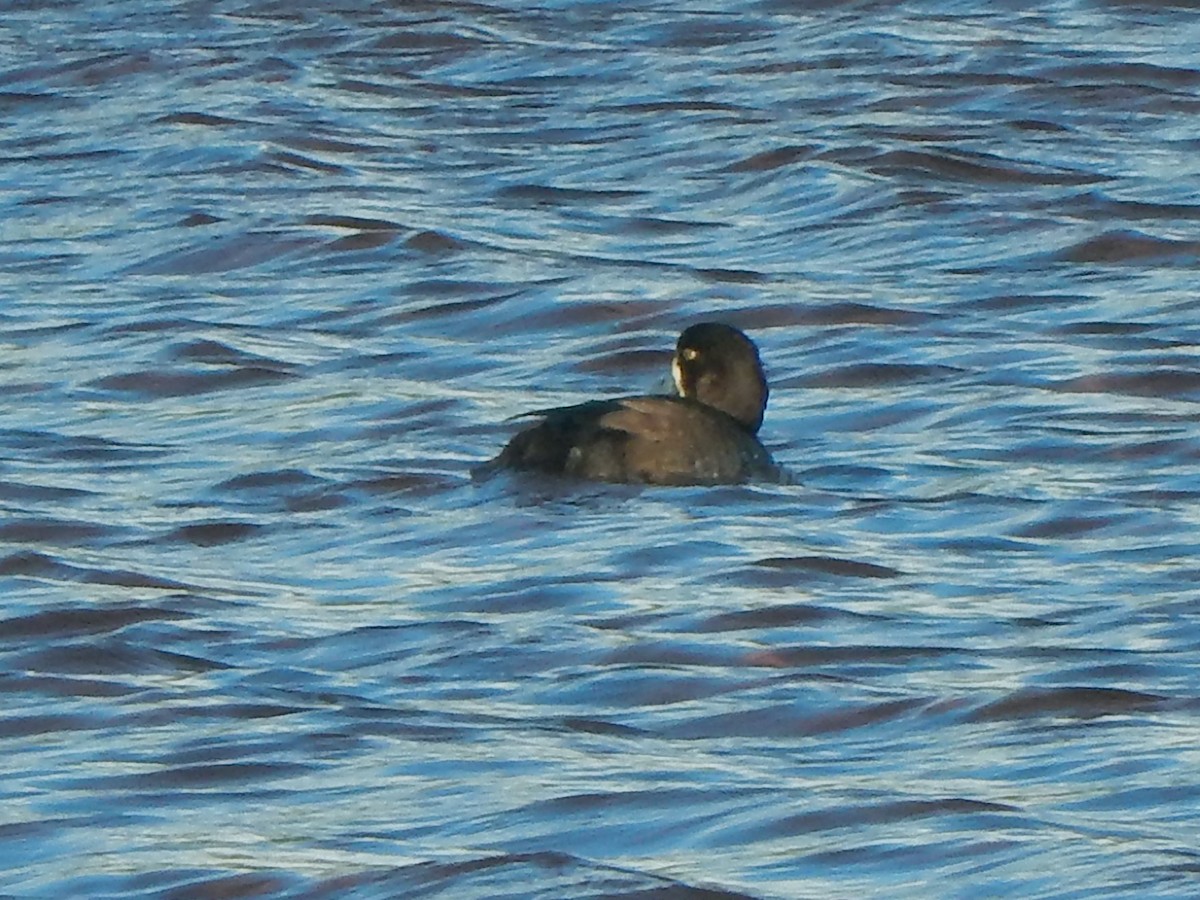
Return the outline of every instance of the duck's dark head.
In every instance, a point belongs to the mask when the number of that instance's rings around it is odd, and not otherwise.
[[[752,434],[757,432],[761,424],[768,396],[768,388],[756,345],[740,330],[724,324],[707,322],[690,326],[679,336],[672,364],[672,372],[676,388],[680,396],[691,398],[725,412],[739,422]]]

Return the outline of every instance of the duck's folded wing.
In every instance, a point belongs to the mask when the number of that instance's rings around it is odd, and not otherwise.
[[[680,415],[687,413],[685,408],[667,398],[646,396],[625,398],[616,402],[615,408],[601,417],[599,423],[602,428],[627,433],[649,441],[660,442],[671,440],[677,428]]]
[[[578,404],[525,411],[506,418],[505,423],[534,418],[540,418],[545,419],[564,416],[580,416],[589,413],[599,416],[605,408],[613,405],[614,401],[604,400],[595,400]]]

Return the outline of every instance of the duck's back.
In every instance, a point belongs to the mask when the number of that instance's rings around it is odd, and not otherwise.
[[[493,462],[501,466],[604,481],[661,484],[705,484],[737,482],[770,476],[775,470],[769,454],[748,430],[727,414],[704,404],[682,397],[648,396],[593,402],[543,412],[544,420],[515,436]]]

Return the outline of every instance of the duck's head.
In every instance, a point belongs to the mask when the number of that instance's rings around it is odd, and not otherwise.
[[[739,329],[720,323],[705,322],[690,326],[679,336],[672,364],[672,374],[679,396],[693,399],[724,412],[739,422],[751,433],[756,433],[761,425],[768,397],[768,387],[756,345]]]

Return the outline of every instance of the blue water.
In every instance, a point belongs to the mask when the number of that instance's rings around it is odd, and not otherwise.
[[[1200,281],[1200,21],[1187,3],[879,4],[734,3],[689,11],[648,3],[146,4],[20,4],[0,20],[0,890],[18,897],[840,898],[1194,896],[1200,893]],[[668,489],[470,476],[534,409],[655,389],[681,328],[705,318],[733,322],[758,341],[773,389],[762,437],[792,483]]]

